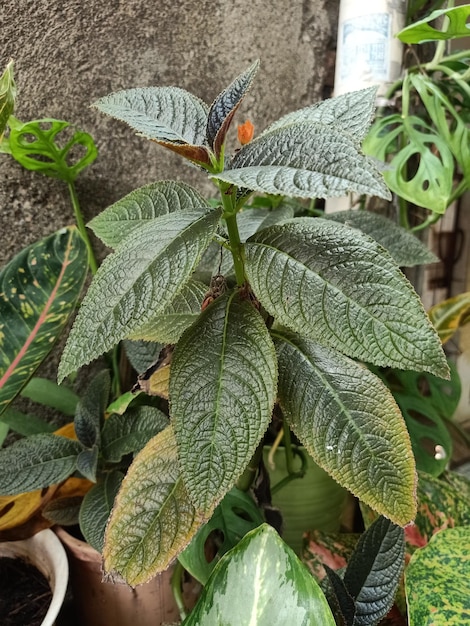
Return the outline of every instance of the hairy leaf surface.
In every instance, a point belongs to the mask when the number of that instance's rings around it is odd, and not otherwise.
[[[269,423],[276,394],[277,367],[274,346],[261,316],[249,301],[242,299],[238,292],[229,292],[216,299],[182,336],[175,349],[171,366],[170,383],[170,413],[179,450],[182,475],[191,498],[197,508],[207,512],[216,505],[244,471]]]
[[[296,335],[275,333],[274,338],[278,355],[279,371],[279,400],[284,413],[297,436],[317,463],[338,482],[376,510],[399,524],[404,525],[413,519],[416,512],[416,473],[410,441],[404,420],[389,390],[375,375],[358,363],[330,349]]]
[[[179,473],[177,449],[172,427],[171,425],[148,442],[144,449],[137,455],[126,476],[116,499],[106,532],[103,554],[105,571],[112,574],[117,574],[133,586],[146,582],[158,573],[165,570],[174,558],[184,549],[206,518],[197,511],[191,503]]]
[[[108,350],[120,340],[127,337],[137,328],[165,309],[187,282],[214,234],[220,215],[219,211],[213,210],[207,213],[195,212],[178,212],[156,218],[143,229],[136,230],[127,238],[125,246],[120,246],[116,252],[107,257],[99,269],[83,301],[64,350],[59,368],[59,381],[69,374]]]
[[[25,385],[52,348],[55,341],[63,330],[75,307],[87,273],[87,258],[86,247],[76,228],[65,228],[24,249],[5,266],[0,275],[0,414]]]
[[[283,325],[356,358],[379,365],[428,371],[442,377],[448,377],[448,366],[438,337],[431,325],[415,292],[387,252],[367,235],[341,224],[319,218],[300,218],[264,230],[251,237],[245,247],[247,277],[257,297],[265,308]]]
[[[299,626],[334,626],[335,622],[323,593],[313,578],[291,549],[281,540],[274,529],[266,523],[246,535],[239,544],[223,557],[214,570],[196,606],[184,622],[184,626],[221,626],[255,625],[260,626],[284,626],[288,624]]]
[[[83,446],[91,448],[93,446],[100,443],[100,436],[101,426],[104,419],[104,413],[108,402],[111,386],[111,378],[108,370],[103,370],[95,376],[88,386],[86,392],[80,400],[77,406],[74,421],[74,428],[78,439]]]
[[[95,485],[87,492],[80,507],[79,518],[80,529],[86,541],[96,550],[101,553],[103,549],[105,528],[114,503],[114,500],[120,488],[124,475],[120,472],[115,470],[105,474],[104,478]]]
[[[106,209],[90,221],[88,225],[99,238],[109,247],[115,248],[135,229],[146,225],[155,218],[174,212],[199,210],[207,206],[207,201],[194,189],[185,183],[170,181],[159,181],[140,188],[133,191]]]
[[[279,195],[287,195],[306,198],[323,198],[345,195],[352,191],[390,199],[390,193],[374,163],[360,152],[355,142],[348,134],[337,128],[317,123],[299,122],[275,130],[254,140],[241,148],[231,163],[230,168],[215,176],[220,180],[256,191]]]

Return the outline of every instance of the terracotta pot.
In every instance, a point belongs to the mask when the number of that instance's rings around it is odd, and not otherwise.
[[[122,583],[104,582],[100,554],[88,544],[72,536],[62,528],[56,526],[54,530],[64,545],[69,556],[71,585],[75,609],[79,619],[79,623],[88,626],[159,626],[166,623],[179,622],[180,616],[170,585],[172,568],[153,578],[149,583],[132,588]]]
[[[46,529],[25,540],[0,543],[0,557],[20,558],[37,568],[49,582],[52,592],[52,600],[41,626],[53,626],[63,603],[67,588],[69,572],[66,553],[61,543],[51,530]]]

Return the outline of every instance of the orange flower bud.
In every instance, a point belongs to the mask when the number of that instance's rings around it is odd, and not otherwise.
[[[251,121],[247,120],[244,124],[238,125],[238,139],[241,145],[244,145],[248,143],[252,140],[254,133],[254,126]]]

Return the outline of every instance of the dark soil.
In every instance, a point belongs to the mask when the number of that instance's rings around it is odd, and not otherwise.
[[[5,557],[0,557],[0,625],[5,626],[40,626],[46,614],[52,598],[52,593],[47,580],[34,566],[21,559]]]

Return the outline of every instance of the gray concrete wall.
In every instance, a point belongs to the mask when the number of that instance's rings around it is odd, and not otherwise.
[[[133,134],[124,124],[109,119],[88,106],[98,98],[118,89],[155,85],[175,85],[189,90],[209,103],[237,75],[259,57],[262,63],[257,79],[240,112],[240,122],[249,116],[258,131],[284,113],[321,99],[327,82],[331,82],[331,51],[335,45],[339,0],[141,0],[3,0],[0,6],[1,41],[0,62],[2,70],[10,58],[14,58],[18,91],[16,116],[23,121],[44,117],[53,117],[70,121],[93,135],[99,148],[99,158],[76,182],[87,220],[134,188],[155,180],[184,179],[209,193],[206,175],[189,166],[177,156]],[[0,154],[0,265],[25,245],[73,220],[67,193],[61,183],[24,170],[8,156]]]

